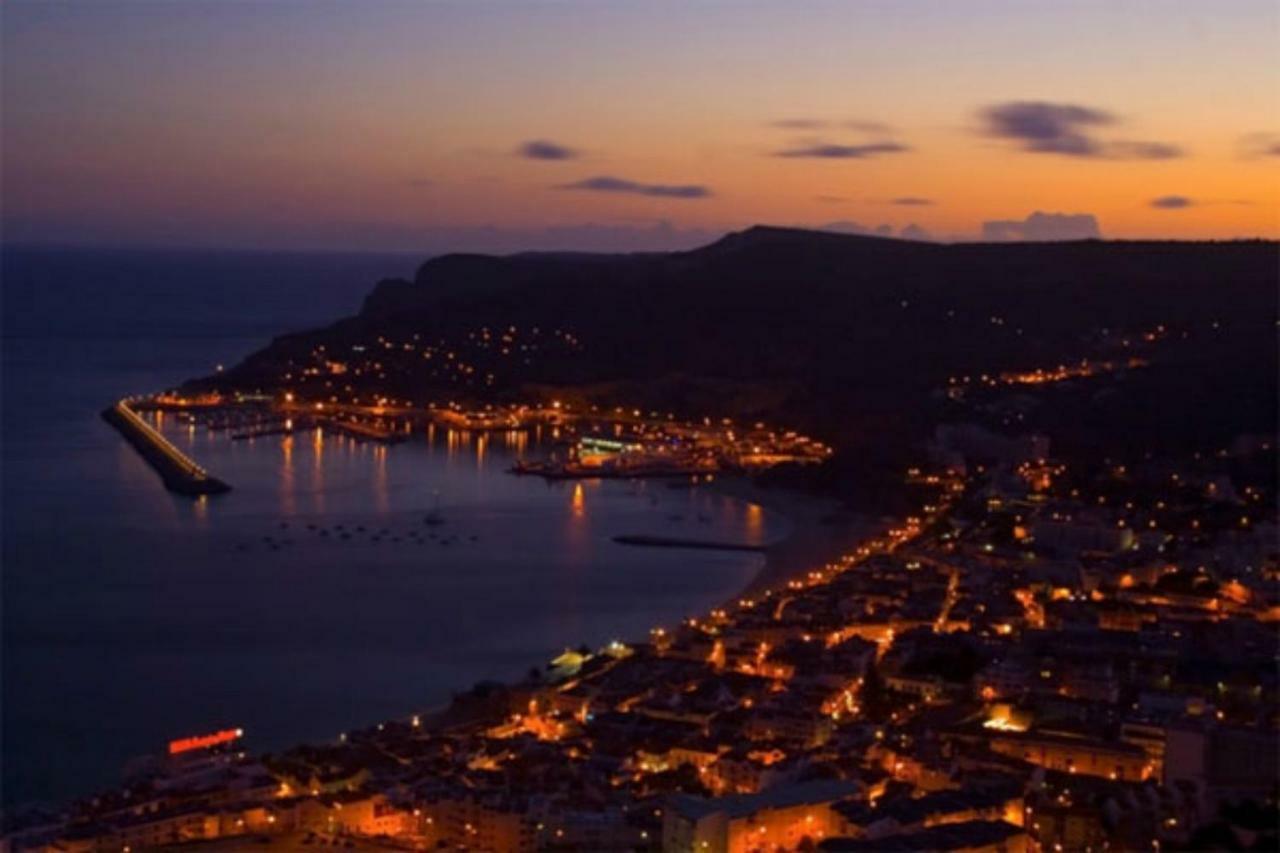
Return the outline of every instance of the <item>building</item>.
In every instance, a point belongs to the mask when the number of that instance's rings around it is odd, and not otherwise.
[[[1022,827],[1000,821],[969,821],[941,825],[919,831],[888,836],[872,840],[866,839],[836,838],[822,842],[817,849],[834,853],[915,853],[919,851],[945,851],[949,853],[1023,853],[1035,849],[1027,833]]]
[[[990,747],[993,752],[1017,758],[1053,770],[1118,780],[1143,781],[1155,774],[1155,766],[1144,749],[1134,744],[1043,732],[1006,732],[990,737]]]
[[[811,844],[838,834],[844,818],[833,808],[838,802],[857,795],[861,788],[860,783],[844,780],[818,780],[783,786],[760,793],[711,799],[681,795],[673,797],[664,812],[663,853],[750,853],[778,848],[794,849],[808,839]]]

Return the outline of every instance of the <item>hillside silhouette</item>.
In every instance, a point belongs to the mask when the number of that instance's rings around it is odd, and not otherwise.
[[[1191,444],[1222,440],[1239,431],[1274,431],[1276,406],[1276,333],[1280,256],[1275,242],[1084,242],[947,245],[757,226],[691,251],[624,255],[529,253],[506,256],[447,255],[424,262],[413,279],[377,283],[359,314],[323,329],[279,338],[225,374],[196,384],[269,390],[283,388],[282,375],[314,358],[317,346],[337,355],[381,339],[466,341],[476,329],[566,330],[578,341],[573,351],[545,351],[529,364],[492,353],[471,355],[478,369],[474,379],[432,377],[422,361],[388,350],[380,376],[362,379],[361,389],[417,400],[443,395],[481,399],[519,399],[555,391],[597,402],[692,414],[760,419],[809,431],[849,451],[870,451],[921,438],[948,409],[937,393],[950,379],[1133,354],[1127,345],[1148,329],[1166,330],[1148,368],[1125,375],[1121,393],[1082,383],[1083,395],[1041,408],[1041,419],[1081,445],[1127,432],[1136,439]]]

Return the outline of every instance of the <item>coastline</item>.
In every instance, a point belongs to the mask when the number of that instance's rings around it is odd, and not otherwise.
[[[781,539],[764,544],[765,563],[738,595],[748,597],[783,585],[788,581],[850,553],[874,534],[878,522],[870,516],[852,511],[836,499],[815,497],[796,491],[762,487],[745,476],[718,476],[705,486],[727,496],[755,505],[786,520],[792,529]]]
[[[783,536],[773,541],[761,543],[764,563],[744,587],[734,594],[733,599],[756,596],[767,590],[782,587],[791,579],[804,576],[810,570],[841,558],[874,536],[879,522],[871,516],[849,510],[841,501],[833,498],[821,498],[792,490],[763,487],[753,482],[749,476],[740,475],[718,475],[709,483],[689,484],[690,489],[704,488],[747,504],[753,504],[785,520],[791,529]],[[475,723],[476,709],[464,710],[457,701],[468,693],[461,688],[448,703],[420,711],[421,725],[433,729],[446,729]],[[524,682],[504,682],[497,686],[507,689],[521,686]]]

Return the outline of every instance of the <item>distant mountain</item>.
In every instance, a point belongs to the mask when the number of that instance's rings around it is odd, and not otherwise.
[[[935,392],[949,377],[1052,365],[1123,349],[1123,339],[1162,325],[1171,332],[1150,375],[1165,378],[1143,406],[1218,432],[1273,425],[1276,408],[1276,330],[1280,257],[1276,242],[1086,242],[946,245],[758,226],[688,252],[623,255],[531,253],[508,256],[448,255],[423,263],[413,280],[379,281],[358,315],[313,332],[282,337],[225,374],[199,384],[276,389],[299,384],[301,371],[329,361],[362,362],[377,351],[379,368],[301,380],[314,393],[346,394],[345,387],[423,400],[444,395],[516,398],[547,389],[645,408],[765,419],[810,430],[846,448],[880,447],[885,436],[919,435],[938,415]],[[471,373],[441,369],[449,350]],[[513,327],[511,348],[501,354],[500,337]],[[440,348],[438,360],[422,355],[428,344]],[[486,329],[494,346],[480,346]]]

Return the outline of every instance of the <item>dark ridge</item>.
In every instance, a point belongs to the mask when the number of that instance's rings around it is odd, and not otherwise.
[[[1168,441],[1211,441],[1233,430],[1267,432],[1275,423],[1280,256],[1275,242],[1080,242],[1025,244],[942,244],[756,225],[689,252],[631,254],[528,253],[501,257],[456,253],[422,264],[413,281],[389,280],[377,284],[360,314],[324,329],[280,338],[226,373],[195,384],[279,390],[285,374],[313,362],[315,349],[341,355],[382,335],[393,340],[419,338],[464,346],[468,332],[481,328],[564,329],[581,342],[574,351],[546,347],[528,364],[477,352],[467,355],[496,379],[486,386],[431,375],[422,361],[392,361],[386,377],[365,390],[414,399],[451,398],[518,399],[553,392],[602,403],[764,420],[801,429],[846,449],[886,454],[888,445],[918,440],[945,410],[936,393],[953,376],[1052,366],[1105,355],[1122,356],[1121,339],[1161,325],[1172,331],[1153,369],[1091,386],[1090,392],[1056,415],[1077,440],[1121,441],[1129,429],[1134,446],[1156,416],[1168,422],[1155,432]]]

